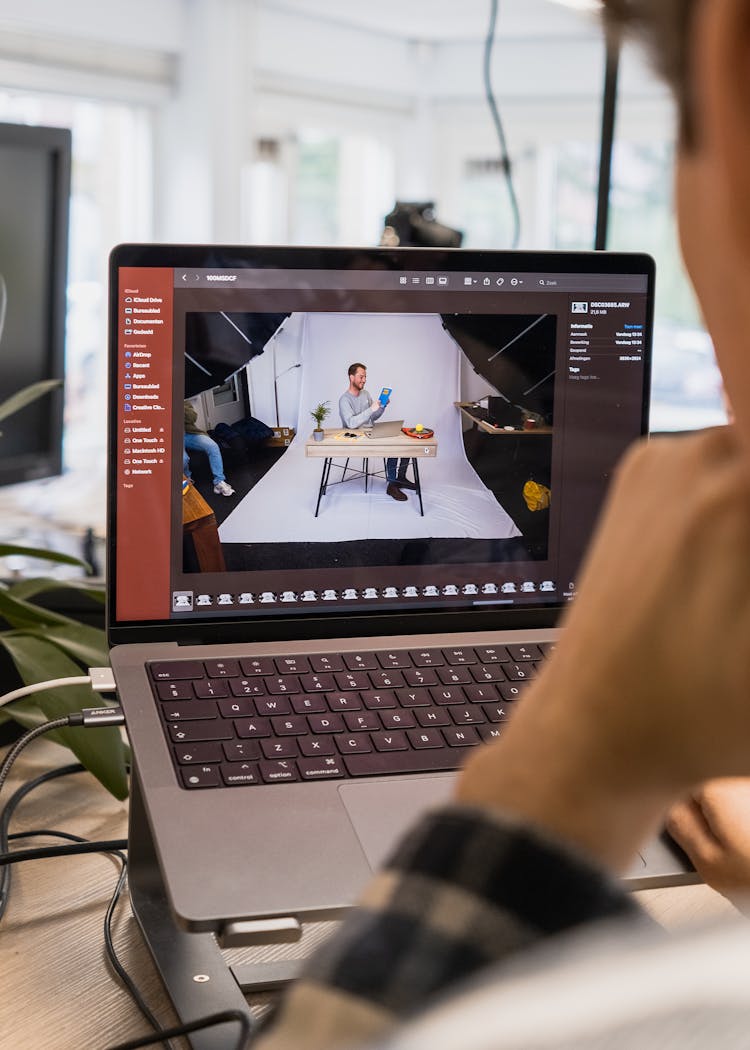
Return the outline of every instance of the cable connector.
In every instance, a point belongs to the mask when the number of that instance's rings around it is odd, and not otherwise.
[[[121,726],[125,724],[124,714],[121,708],[117,706],[112,707],[90,708],[69,714],[68,725],[73,726],[81,726],[89,728],[107,726]]]
[[[103,693],[116,692],[116,685],[111,667],[92,667],[88,668],[88,673],[90,677],[92,690],[96,692]]]

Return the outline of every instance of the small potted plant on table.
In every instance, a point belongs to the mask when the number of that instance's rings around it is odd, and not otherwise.
[[[313,434],[314,440],[321,441],[324,436],[324,431],[322,425],[325,419],[330,413],[329,401],[325,401],[318,404],[310,413],[316,425]]]

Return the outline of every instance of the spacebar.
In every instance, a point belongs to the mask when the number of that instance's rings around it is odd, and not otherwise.
[[[367,753],[344,756],[344,762],[351,777],[423,772],[443,770],[454,770],[459,766],[453,749],[438,748],[415,751],[405,751],[381,753]]]

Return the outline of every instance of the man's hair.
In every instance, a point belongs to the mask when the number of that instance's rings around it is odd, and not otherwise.
[[[625,33],[640,38],[646,45],[656,70],[666,80],[673,91],[678,105],[680,140],[684,146],[691,146],[695,140],[695,128],[689,55],[689,44],[692,19],[697,5],[695,0],[602,0],[605,25],[609,33],[620,34]]]
[[[361,369],[366,372],[367,370],[366,365],[360,362],[353,362],[349,367],[348,372],[349,378],[355,375],[358,369]]]

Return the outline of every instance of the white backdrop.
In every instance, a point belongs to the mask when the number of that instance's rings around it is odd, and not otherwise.
[[[301,385],[297,436],[280,459],[220,526],[220,540],[231,543],[324,541],[434,537],[508,538],[521,533],[467,461],[463,447],[460,413],[453,403],[460,399],[459,382],[461,352],[436,315],[373,314],[313,314],[294,315],[288,328],[298,330]],[[421,518],[416,494],[409,491],[407,502],[397,502],[387,495],[384,479],[372,479],[365,494],[363,478],[329,487],[321,501],[318,519],[314,517],[323,459],[305,457],[305,444],[314,426],[309,413],[320,401],[330,401],[331,414],[324,425],[339,427],[338,399],[348,386],[348,366],[355,361],[361,361],[368,367],[367,389],[375,400],[384,385],[394,387],[391,402],[380,420],[403,419],[408,427],[420,423],[433,429],[438,442],[437,458],[419,462],[424,512]],[[382,459],[370,459],[370,469],[382,469]],[[350,466],[361,467],[361,459],[351,458]],[[333,467],[331,481],[342,475]],[[415,455],[419,455],[419,442],[415,440]]]

